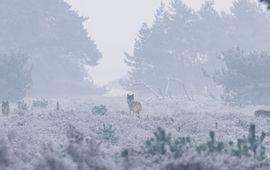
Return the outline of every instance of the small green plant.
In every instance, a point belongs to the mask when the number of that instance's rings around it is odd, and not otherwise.
[[[191,138],[189,137],[180,137],[178,138],[172,142],[170,144],[170,151],[174,154],[172,155],[176,158],[182,157],[183,154],[191,148],[193,147],[191,140]]]
[[[144,148],[144,152],[151,155],[160,155],[171,154],[174,158],[178,158],[180,157],[193,146],[191,142],[191,141],[190,137],[181,137],[174,139],[172,138],[170,133],[166,133],[166,132],[163,128],[159,127],[158,127],[156,131],[154,131],[154,137],[152,137],[146,140]]]
[[[101,129],[100,127],[98,130],[98,133],[101,137],[103,140],[107,140],[116,141],[117,138],[115,137],[116,131],[116,129],[113,129],[112,125],[106,126],[104,123]]]
[[[105,115],[106,114],[108,110],[105,105],[101,105],[97,106],[93,106],[95,107],[92,109],[92,114],[103,115]]]
[[[144,148],[144,152],[151,155],[160,155],[171,154],[174,158],[178,158],[180,157],[193,146],[190,137],[181,137],[174,139],[172,138],[170,133],[166,133],[166,132],[163,128],[159,127],[158,127],[156,131],[154,131],[154,137],[152,137],[146,140]]]
[[[213,153],[221,153],[223,150],[224,152],[225,146],[223,142],[220,142],[216,141],[215,133],[214,131],[210,131],[209,133],[209,137],[210,139],[206,144],[202,144],[197,147],[197,151],[201,154],[202,152]]]
[[[239,157],[246,156],[250,156],[249,153],[248,148],[243,139],[238,139],[237,141],[237,145],[235,149],[233,148],[232,151],[232,155]],[[233,143],[230,145],[233,147]]]
[[[232,151],[233,155],[240,157],[244,156],[248,156],[248,157],[252,156],[257,159],[262,160],[266,157],[265,151],[265,147],[263,144],[266,135],[263,131],[258,137],[256,134],[256,128],[254,124],[251,124],[249,128],[249,132],[248,137],[245,137],[245,135],[242,139],[238,139],[236,149],[233,149]]]
[[[226,155],[226,156],[251,159],[254,161],[254,166],[261,168],[262,167],[269,167],[269,161],[267,157],[266,150],[264,144],[264,140],[266,135],[263,131],[260,135],[256,135],[255,125],[250,125],[248,135],[240,138],[236,141],[237,145],[235,147],[234,142],[230,141],[229,142],[217,141],[215,132],[210,130],[209,135],[209,139],[204,143],[198,145],[192,141],[190,137],[186,137],[172,138],[170,133],[166,133],[165,130],[159,127],[155,132],[154,130],[154,136],[146,140],[144,145],[143,150],[147,155],[145,156],[159,156],[158,158],[162,158],[161,156],[167,156],[172,157],[176,159],[181,157],[189,153],[194,153],[199,154],[196,156],[210,156],[210,157],[218,155]]]
[[[48,106],[48,101],[44,99],[35,99],[37,100],[33,100],[32,105],[32,107],[41,108],[47,108]]]
[[[23,99],[21,102],[20,100],[17,104],[18,110],[21,111],[26,111],[30,108],[29,107],[25,101]]]
[[[166,154],[170,149],[171,138],[171,134],[169,133],[167,134],[163,128],[159,127],[158,128],[154,133],[154,137],[152,137],[146,140],[144,149],[146,153],[148,153],[152,155],[158,155],[156,154],[162,155]]]

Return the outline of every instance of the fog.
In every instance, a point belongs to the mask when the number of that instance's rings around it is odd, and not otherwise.
[[[89,74],[94,81],[95,84],[100,85],[105,85],[111,81],[121,78],[127,74],[128,69],[127,65],[123,61],[125,57],[123,51],[132,52],[134,44],[134,41],[141,26],[144,22],[152,24],[155,12],[161,3],[169,4],[169,0],[151,0],[145,1],[141,0],[137,1],[131,1],[119,0],[110,2],[103,0],[99,1],[89,0],[66,0],[72,7],[75,10],[81,15],[89,18],[84,24],[89,34],[94,40],[100,50],[102,51],[103,57],[100,61],[100,64],[94,68],[92,68]],[[228,12],[232,4],[232,0],[219,0],[215,2],[215,10]],[[197,11],[204,2],[203,0],[185,0],[184,2]],[[113,41],[117,38],[117,42]]]

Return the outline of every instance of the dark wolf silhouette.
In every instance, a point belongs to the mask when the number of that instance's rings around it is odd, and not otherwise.
[[[7,101],[2,101],[2,114],[4,115],[8,115],[10,111],[9,104],[9,102]]]
[[[136,113],[138,115],[140,114],[142,110],[142,106],[140,102],[134,100],[134,94],[131,95],[127,94],[127,103],[129,108],[130,114],[132,113]]]

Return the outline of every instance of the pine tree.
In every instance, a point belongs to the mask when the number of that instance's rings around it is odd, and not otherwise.
[[[252,52],[246,52],[239,48],[231,49],[223,52],[221,58],[225,65],[222,71],[216,73],[215,78],[215,82],[220,85],[224,88],[224,100],[230,103],[239,105],[244,104],[269,104],[270,100],[270,79],[269,74],[270,68],[269,69],[270,60],[270,56],[268,52],[260,52],[256,51]]]
[[[231,48],[238,46],[242,49],[246,51],[253,52],[251,51],[257,50],[264,51],[270,49],[269,40],[270,36],[269,32],[270,28],[270,18],[269,14],[262,9],[258,4],[249,0],[240,0],[235,2],[234,2],[233,6],[231,10],[232,14],[231,20],[232,24],[231,23],[232,27],[228,30],[231,44]]]
[[[129,80],[126,81],[124,85],[128,90],[139,92],[149,92],[149,90],[158,96],[178,95],[182,95],[190,96],[191,91],[199,95],[209,94],[212,98],[214,92],[218,95],[223,92],[213,81],[211,77],[223,66],[223,61],[219,60],[217,56],[221,51],[239,46],[246,51],[255,51],[257,50],[264,51],[270,48],[268,41],[270,39],[269,35],[270,17],[261,7],[249,0],[240,0],[235,2],[231,10],[232,14],[218,13],[214,8],[214,4],[210,2],[205,3],[198,12],[193,11],[179,0],[173,0],[167,10],[163,5],[156,13],[154,24],[150,27],[144,25],[141,30],[135,45],[134,52],[132,55],[127,55],[127,63],[131,68]],[[137,82],[137,87],[133,86]]]
[[[164,91],[166,83],[167,69],[171,66],[163,67],[170,63],[169,59],[165,60],[163,59],[168,56],[167,45],[168,43],[166,39],[167,30],[167,26],[166,22],[168,21],[168,15],[163,4],[157,11],[155,16],[155,20],[152,27],[149,28],[145,23],[140,31],[140,32],[136,41],[133,55],[126,54],[126,63],[133,69],[129,73],[130,77],[130,81],[122,83],[130,90],[139,90],[143,92],[149,92],[149,90],[157,96],[164,95]]]
[[[0,90],[1,91],[0,96],[0,100],[2,101],[7,100],[13,102],[18,101],[25,97],[31,86],[31,68],[28,61],[29,57],[21,53],[17,52],[7,52],[1,51],[0,54]]]
[[[139,38],[136,42],[133,56],[127,55],[128,65],[132,67],[130,74],[130,82],[142,82],[146,90],[152,89],[150,90],[159,96],[172,95],[187,95],[187,87],[196,86],[201,88],[201,83],[204,78],[201,72],[201,61],[198,62],[197,54],[199,54],[201,49],[205,49],[200,53],[203,53],[206,49],[201,44],[211,44],[209,43],[202,43],[200,37],[201,32],[199,32],[197,27],[201,24],[199,15],[189,8],[179,0],[175,0],[171,2],[169,10],[165,12],[164,5],[159,9],[156,14],[154,23],[151,28],[144,26],[140,33]],[[124,85],[130,90],[135,90],[140,91],[140,88],[131,88],[125,84]]]
[[[33,84],[31,94],[36,95],[53,95],[57,96],[70,95],[81,95],[96,91],[96,89],[91,82],[85,81],[86,73],[85,66],[95,66],[98,60],[101,56],[94,43],[88,36],[87,31],[83,28],[83,23],[87,18],[80,17],[75,11],[71,11],[69,5],[65,2],[61,0],[27,0],[23,1],[17,0],[2,0],[0,3],[0,37],[0,48],[7,50],[18,50],[30,56],[30,60],[33,65],[33,70],[32,74]]]
[[[268,9],[270,9],[270,0],[260,0],[258,1],[263,2],[267,4],[268,5]]]

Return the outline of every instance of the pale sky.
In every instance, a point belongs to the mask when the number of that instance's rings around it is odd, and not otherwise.
[[[65,0],[70,4],[74,10],[78,11],[79,15],[89,17],[89,19],[85,23],[85,27],[88,31],[91,38],[95,41],[97,48],[101,51],[103,58],[99,61],[99,65],[90,69],[90,75],[96,85],[104,85],[111,81],[121,78],[127,74],[128,68],[124,61],[124,52],[132,53],[134,40],[143,22],[152,23],[156,9],[159,8],[161,2],[169,3],[169,0]],[[233,0],[216,0],[215,5],[218,10],[223,10],[228,11],[231,5]],[[192,7],[198,9],[205,0],[182,0]]]

